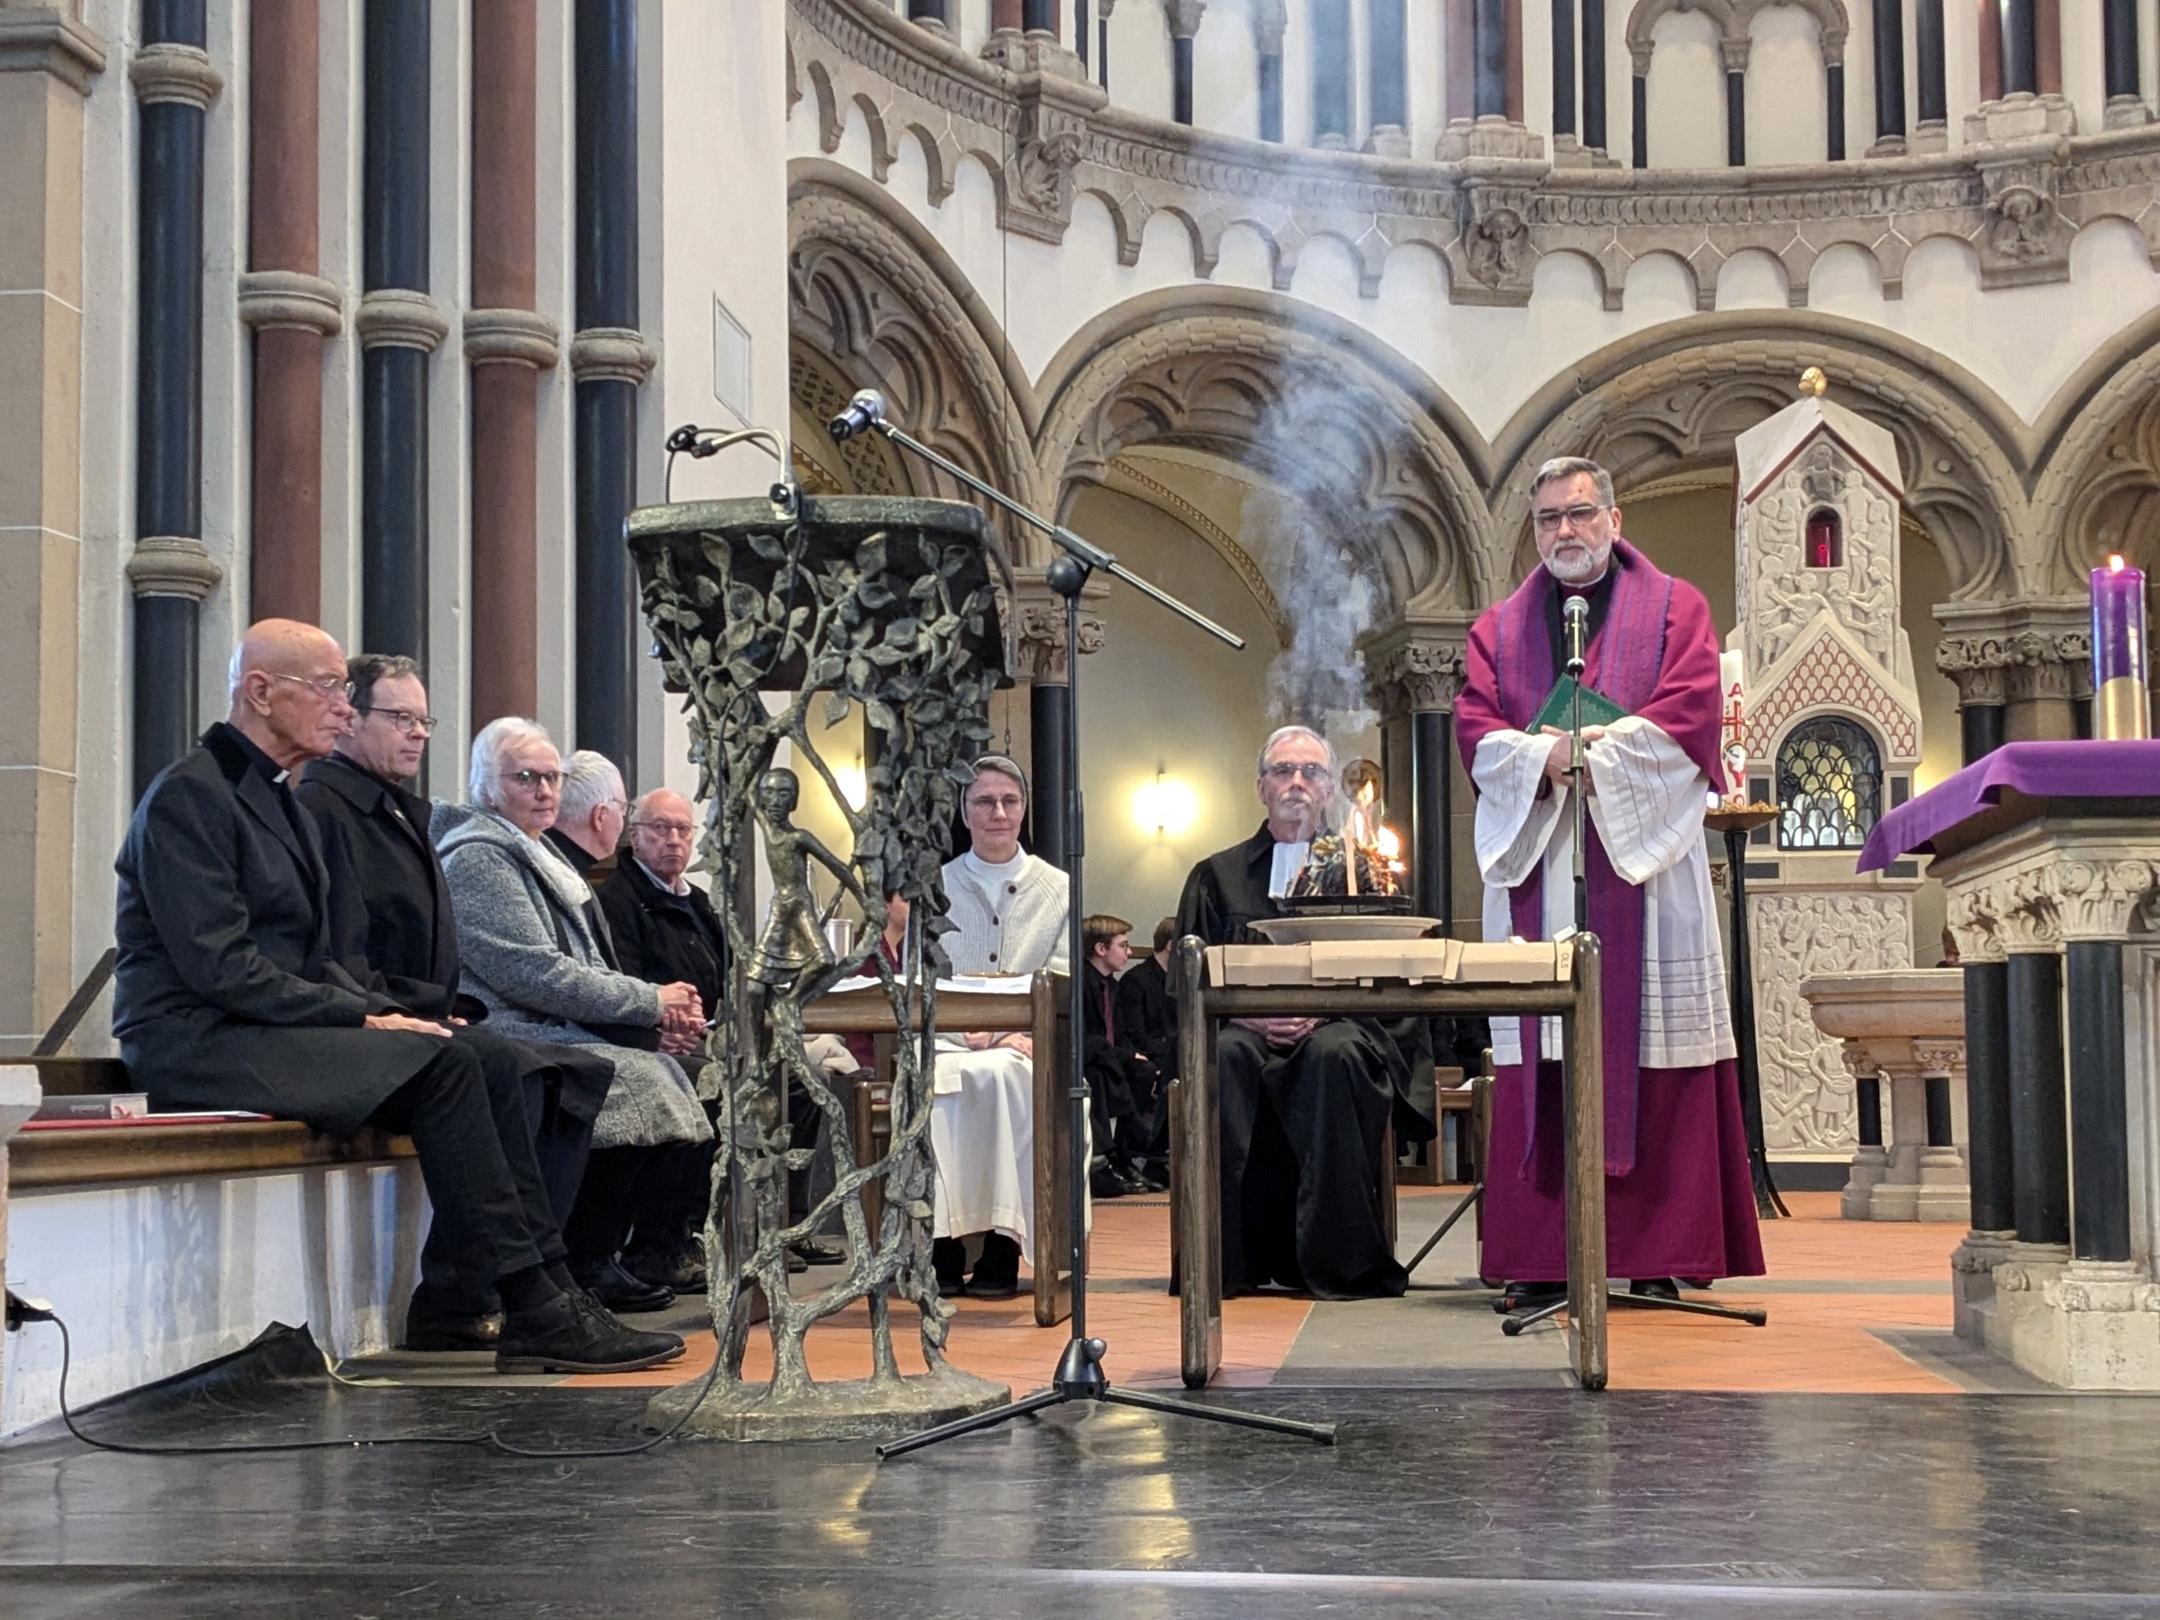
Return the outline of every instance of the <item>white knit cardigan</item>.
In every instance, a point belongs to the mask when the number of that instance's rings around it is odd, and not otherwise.
[[[981,876],[970,872],[965,856],[952,860],[941,871],[954,930],[942,939],[955,972],[968,975],[1031,974],[1044,968],[1063,973],[1068,968],[1069,882],[1065,872],[1030,854],[1024,857],[1019,872],[987,896]]]

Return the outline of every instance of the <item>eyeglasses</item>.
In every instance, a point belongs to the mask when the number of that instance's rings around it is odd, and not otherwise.
[[[405,734],[426,737],[433,735],[441,721],[435,717],[417,714],[403,709],[367,706],[360,712],[385,716],[397,730]]]
[[[519,769],[505,773],[507,779],[529,790],[543,785],[551,789],[559,788],[564,774],[559,770],[545,770]]]
[[[1024,808],[1025,800],[1016,795],[997,797],[982,797],[970,798],[966,803],[971,810],[990,811],[1007,814],[1017,814]]]
[[[664,837],[688,838],[694,834],[695,828],[691,823],[680,821],[659,821],[647,820],[634,824],[638,829],[654,833]]]
[[[287,681],[309,687],[324,698],[335,699],[342,698],[350,704],[354,691],[353,684],[338,677],[308,677],[278,672],[268,672],[274,679]]]
[[[1320,782],[1330,780],[1333,772],[1327,765],[1316,762],[1297,763],[1287,762],[1275,762],[1266,766],[1262,774],[1270,780],[1284,784],[1297,776],[1308,782]]]
[[[1583,504],[1561,509],[1544,509],[1534,512],[1535,525],[1542,533],[1556,533],[1564,521],[1578,528],[1587,527],[1605,508],[1592,504]]]

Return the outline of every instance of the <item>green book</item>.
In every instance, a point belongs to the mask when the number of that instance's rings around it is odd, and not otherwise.
[[[1573,677],[1563,674],[1558,680],[1536,717],[1527,729],[1530,735],[1538,735],[1546,725],[1565,731],[1571,729],[1573,693],[1579,685]],[[1592,687],[1583,684],[1581,688],[1581,718],[1583,726],[1604,726],[1626,716],[1626,711]]]

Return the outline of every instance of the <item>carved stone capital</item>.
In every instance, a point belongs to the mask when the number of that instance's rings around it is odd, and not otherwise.
[[[1018,128],[1007,172],[1002,224],[1022,235],[1053,244],[1061,243],[1070,223],[1074,173],[1087,151],[1091,116],[1106,101],[1105,94],[1092,85],[1039,72],[1024,79],[1018,97]]]
[[[82,94],[88,94],[92,78],[106,67],[106,42],[100,34],[84,25],[68,6],[46,6],[33,9],[0,8],[0,72],[44,71]]]
[[[206,110],[221,92],[224,79],[203,48],[183,44],[159,43],[141,47],[129,65],[129,75],[142,104],[175,103]]]
[[[205,599],[222,579],[222,571],[200,539],[192,537],[146,536],[139,538],[124,567],[134,596],[178,596],[199,602]]]
[[[2062,940],[2060,913],[2053,884],[2048,872],[2027,868],[1991,885],[1998,934],[2009,954],[2051,953],[2059,950]]]
[[[2040,1285],[2049,1304],[2069,1313],[2149,1313],[2160,1311],[2160,1286],[2147,1279],[2137,1261],[2074,1260]]]
[[[1494,166],[1503,170],[1489,179],[1472,178],[1465,181],[1462,206],[1463,224],[1455,258],[1469,280],[1463,291],[1463,301],[1503,305],[1527,304],[1538,255],[1528,224],[1536,194],[1519,173],[1506,173],[1515,166]]]
[[[1937,668],[1958,685],[1961,704],[2049,699],[2063,701],[2090,694],[2090,604],[2082,597],[2048,597],[1939,605],[1932,611],[1945,632],[1937,646]]]
[[[448,334],[448,322],[431,296],[424,292],[407,289],[380,289],[363,294],[354,321],[363,351],[383,347],[409,348],[432,354]]]
[[[1279,57],[1283,54],[1288,22],[1286,0],[1251,0],[1251,21],[1258,55]]]
[[[1065,643],[1065,612],[1060,601],[1022,598],[1016,609],[1018,658],[1015,672],[1034,685],[1065,685],[1070,683],[1070,664]],[[1100,651],[1105,641],[1105,621],[1098,615],[1083,611],[1078,622],[1079,651],[1083,656]]]
[[[559,358],[559,332],[554,322],[531,310],[502,308],[468,310],[463,317],[464,354],[471,365],[516,364],[538,371],[553,370]]]
[[[1173,39],[1191,40],[1196,36],[1206,10],[1207,0],[1163,0],[1170,33]]]
[[[642,386],[657,364],[657,353],[637,330],[626,328],[590,328],[575,333],[570,346],[570,363],[575,382],[615,380]]]
[[[1961,963],[1970,964],[2000,963],[2005,960],[2006,949],[1985,890],[1975,887],[1955,891],[1947,897],[1946,924],[1956,946]]]
[[[1749,64],[1752,40],[1750,36],[1743,34],[1737,36],[1729,35],[1720,41],[1720,54],[1725,73],[1745,73]]]
[[[1385,631],[1368,643],[1367,663],[1374,694],[1385,719],[1430,711],[1450,712],[1463,684],[1465,627],[1448,628],[1412,626]]]
[[[322,277],[296,270],[248,270],[239,276],[237,307],[241,322],[256,330],[307,330],[329,338],[342,331],[342,297],[336,285]]]
[[[1923,1076],[1942,1076],[1957,1080],[1962,1078],[1965,1065],[1965,1043],[1960,1040],[1920,1041],[1913,1042],[1913,1054],[1916,1066]]]
[[[2149,860],[2134,858],[2106,859],[2059,859],[2048,868],[2047,878],[2058,913],[2061,937],[2067,942],[2122,939],[2131,935],[2133,920],[2141,917],[2160,880],[2160,870]]]

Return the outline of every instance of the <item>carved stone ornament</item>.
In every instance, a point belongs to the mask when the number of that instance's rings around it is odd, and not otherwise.
[[[2131,935],[2133,923],[2153,893],[2160,872],[2151,861],[2134,858],[2092,860],[2072,858],[2055,861],[2048,872],[2058,913],[2061,935],[2065,941],[2124,939]]]
[[[1088,107],[1084,98],[1073,95],[1074,90],[1092,90],[1091,86],[1074,86],[1048,75],[1031,78],[1019,99],[1017,136],[1009,169],[1003,224],[1022,235],[1054,244],[1061,242],[1070,223],[1074,172],[1086,149]]]
[[[870,1006],[889,1008],[895,1028],[936,1030],[938,977],[948,972],[941,872],[968,760],[991,741],[986,705],[1005,665],[995,590],[1012,579],[974,509],[942,500],[795,497],[792,506],[758,498],[648,508],[629,516],[629,539],[667,686],[687,695],[698,802],[710,807],[700,858],[718,893],[731,894],[761,850],[772,879],[773,904],[759,927],[722,907],[733,967],[729,1017],[715,1033],[701,1083],[717,1106],[719,1157],[704,1235],[718,1361],[711,1381],[661,1393],[647,1410],[648,1424],[733,1439],[838,1439],[896,1435],[1003,1401],[1009,1391],[951,1366],[944,1353],[954,1309],[939,1297],[932,1263],[929,1040],[897,1040],[891,1099],[892,1145],[882,1160],[858,1161],[850,1097],[806,1051],[805,1010],[845,976],[871,979]],[[810,1375],[804,1337],[817,1322],[867,1303],[871,1375],[823,1384]],[[812,1150],[791,1148],[787,1112],[775,1100],[797,1086],[821,1112],[833,1183],[799,1219],[789,1212],[789,1173],[810,1167]],[[822,926],[846,900],[860,916],[882,917],[884,894],[897,889],[913,906],[900,970],[889,965],[874,927],[844,953],[827,944]],[[883,740],[861,809],[852,806],[820,744],[856,707]],[[790,1290],[786,1251],[837,1219],[848,1241],[849,1266],[809,1296]],[[793,821],[802,780],[820,781],[851,842],[839,854]],[[744,1381],[745,1352],[758,1294],[767,1302],[773,1372],[767,1384]],[[913,1305],[927,1374],[903,1377],[895,1354],[891,1308]],[[863,1193],[880,1184],[883,1208],[873,1227]]]
[[[1170,33],[1173,39],[1193,40],[1199,30],[1207,5],[1207,0],[1163,0]]]
[[[2134,1261],[2074,1260],[2059,1273],[2048,1277],[2041,1286],[2049,1304],[2071,1313],[2160,1313],[2160,1286],[2146,1277],[2140,1264]]]
[[[223,77],[202,48],[178,43],[155,43],[141,47],[129,65],[129,76],[143,105],[171,103],[207,110],[223,89]]]
[[[2003,286],[2058,279],[2067,269],[2069,245],[2076,232],[2058,210],[2056,199],[2062,153],[2057,142],[2047,142],[2015,162],[1981,162],[1988,221],[1975,243],[1980,252],[1983,286]]]
[[[1411,632],[1409,639],[1397,640],[1386,635],[1376,638],[1367,656],[1372,683],[1384,717],[1390,718],[1420,712],[1450,712],[1464,682],[1464,648],[1461,639],[1440,639]]]
[[[536,371],[552,371],[559,359],[559,335],[555,322],[531,310],[504,308],[467,310],[463,318],[464,352],[469,365],[518,364]]]
[[[1062,599],[1021,596],[1016,604],[1018,661],[1015,673],[1035,685],[1064,685],[1070,682],[1070,666],[1065,645],[1065,611]],[[1078,621],[1079,652],[1084,656],[1101,651],[1107,628],[1101,616],[1083,610]]]
[[[240,273],[237,304],[241,322],[256,330],[310,330],[327,337],[340,333],[343,324],[341,295],[337,286],[323,277],[290,270],[257,270]]]
[[[199,538],[175,536],[146,536],[139,538],[124,567],[134,596],[175,596],[197,601],[205,600],[223,577],[222,570]]]
[[[1932,1077],[1947,1077],[1955,1081],[1962,1080],[1965,1064],[1965,1044],[1962,1040],[1927,1042],[1915,1040],[1912,1050],[1916,1068],[1921,1075]]]
[[[1472,184],[1465,190],[1466,216],[1461,247],[1463,264],[1476,283],[1492,293],[1527,296],[1537,255],[1527,223],[1530,195],[1523,187]]]
[[[401,347],[432,353],[449,333],[448,321],[429,293],[408,289],[376,289],[362,295],[354,323],[363,351],[383,347]]]
[[[577,331],[570,346],[570,361],[575,382],[615,380],[642,386],[657,362],[657,353],[639,331],[627,328],[593,328]]]
[[[1946,922],[1962,964],[1979,965],[2004,962],[2006,949],[1985,892],[1977,888],[1953,890],[1947,897]]]
[[[2060,915],[2051,875],[2043,869],[2029,868],[2013,873],[1989,886],[1998,930],[2006,951],[2012,954],[2052,953],[2058,950],[2062,942]]]

